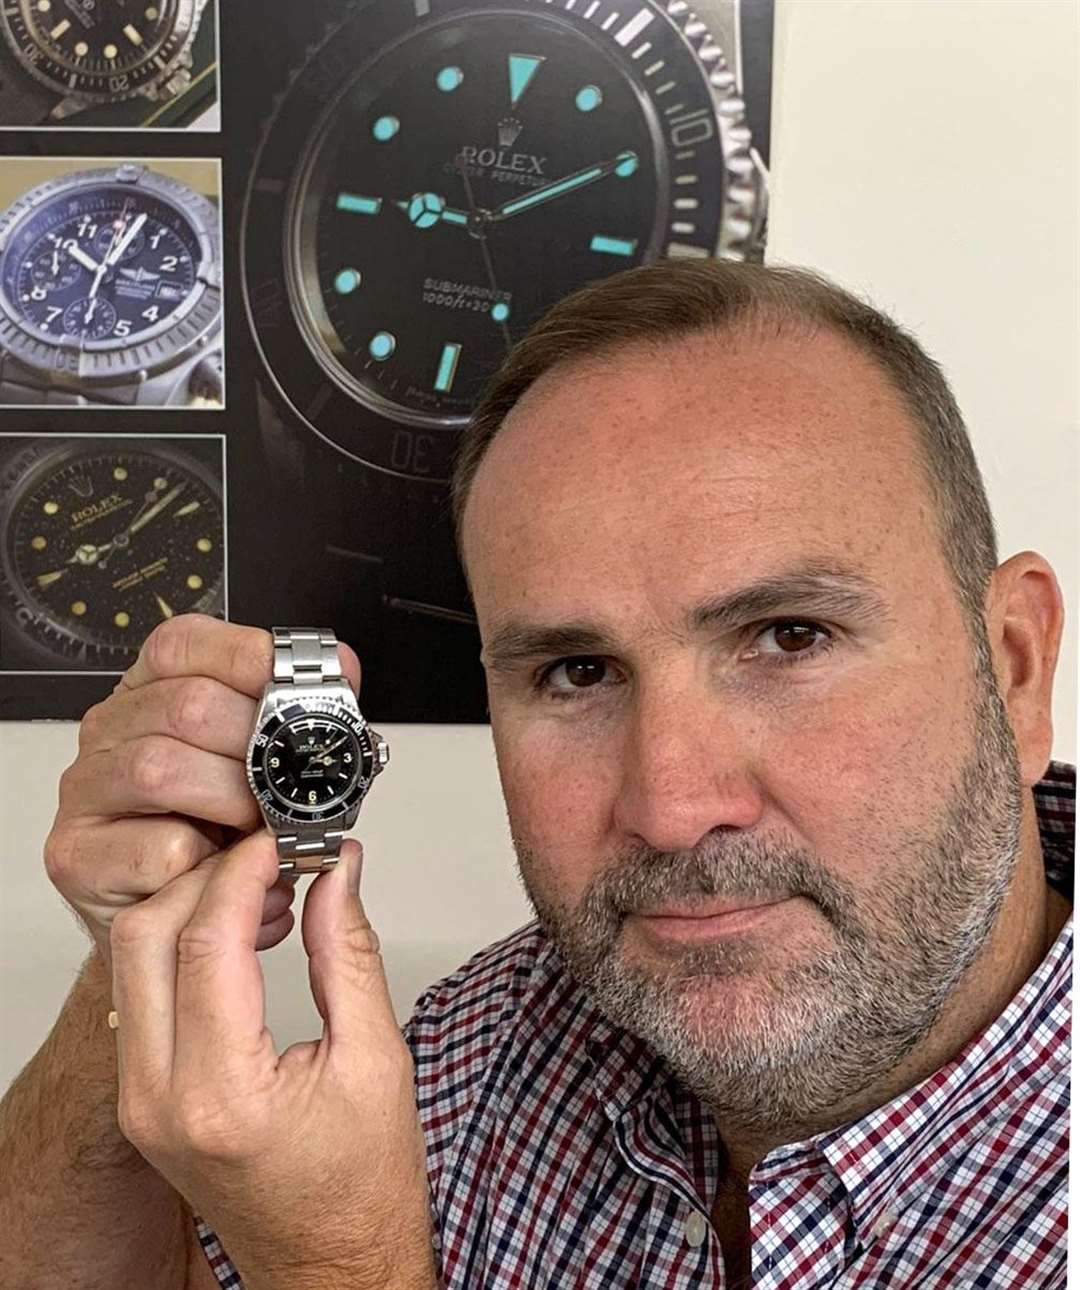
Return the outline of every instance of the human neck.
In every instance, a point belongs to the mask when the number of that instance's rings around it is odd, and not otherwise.
[[[949,1062],[998,1017],[1045,957],[1071,913],[1068,901],[1047,885],[1034,804],[1025,807],[1021,828],[1021,855],[1013,880],[988,941],[949,998],[927,1035],[881,1079],[849,1098],[824,1108],[817,1116],[747,1131],[724,1116],[716,1119],[726,1151],[728,1175],[732,1182],[745,1184],[753,1167],[775,1148],[855,1121],[916,1085]]]

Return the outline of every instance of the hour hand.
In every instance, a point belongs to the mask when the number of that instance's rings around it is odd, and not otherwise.
[[[409,199],[395,202],[396,206],[405,213],[415,227],[425,229],[433,227],[442,222],[468,227],[469,213],[448,207],[443,197],[433,192],[418,192]]]
[[[491,212],[489,217],[493,222],[503,220],[587,186],[613,173],[622,179],[631,176],[638,168],[638,157],[633,151],[626,151],[609,160],[585,168],[501,205]]]
[[[63,245],[63,249],[78,263],[92,272],[97,272],[100,266],[95,260],[82,249],[74,239],[68,239]]]

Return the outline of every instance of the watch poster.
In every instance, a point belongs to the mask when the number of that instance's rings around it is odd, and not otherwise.
[[[634,0],[137,0],[4,0],[0,16],[0,718],[75,720],[112,690],[153,628],[167,618],[194,611],[248,624],[329,627],[358,652],[364,667],[363,711],[375,722],[484,722],[487,714],[480,642],[450,527],[448,482],[454,450],[485,382],[514,342],[559,298],[586,283],[662,257],[762,258],[767,232],[773,0]]]

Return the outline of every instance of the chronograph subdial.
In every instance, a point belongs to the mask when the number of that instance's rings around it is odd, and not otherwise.
[[[44,250],[30,263],[31,294],[35,291],[48,293],[69,288],[79,282],[83,274],[83,268],[76,260],[72,258],[63,245],[63,239],[54,234],[50,239],[52,249]]]
[[[107,299],[100,297],[82,297],[75,300],[64,309],[62,316],[63,331],[69,335],[99,339],[108,336],[113,330],[117,321],[117,311]]]
[[[30,443],[5,469],[0,517],[2,525],[4,613],[44,657],[101,669],[127,666],[156,622],[190,610],[220,613],[223,583],[223,518],[219,482],[204,463],[184,449],[156,445],[146,450],[106,440]]]

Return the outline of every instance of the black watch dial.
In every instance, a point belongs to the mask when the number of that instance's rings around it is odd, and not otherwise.
[[[432,0],[421,5],[376,2],[357,11],[314,56],[280,104],[252,176],[245,227],[245,282],[255,332],[278,385],[307,421],[344,452],[381,469],[416,478],[446,479],[456,440],[485,382],[515,340],[558,299],[587,282],[666,255],[716,254],[730,170],[718,110],[723,62],[700,22],[687,27],[650,0],[626,8],[614,0],[585,0],[555,5],[535,0]]]
[[[194,21],[196,0],[154,0],[153,4],[134,3],[129,0],[6,0],[2,11],[10,42],[33,72],[63,94],[91,95],[105,99],[121,99],[158,80],[183,51]]]
[[[198,285],[199,237],[181,210],[152,193],[129,185],[104,183],[60,193],[32,211],[16,226],[0,262],[0,282],[8,307],[31,334],[56,341],[68,336],[82,343],[99,342],[118,348],[166,330]]]
[[[266,781],[278,803],[289,809],[323,812],[343,801],[363,774],[364,758],[358,738],[346,725],[327,715],[296,717],[280,727],[267,742],[264,755]]]
[[[223,587],[223,514],[219,485],[199,463],[180,452],[81,447],[76,443],[45,451],[36,461],[31,453],[22,474],[8,478],[2,507],[3,581],[8,611],[25,634],[54,655],[93,669],[121,670],[132,664],[144,638],[162,620],[184,612],[220,613]]]

